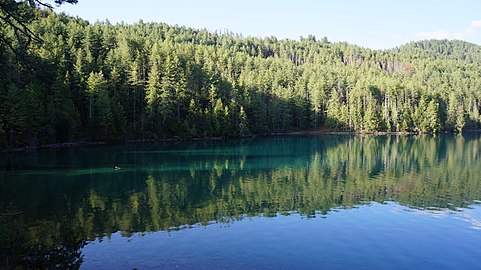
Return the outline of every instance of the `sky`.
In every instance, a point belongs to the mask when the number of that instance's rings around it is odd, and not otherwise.
[[[135,23],[141,19],[145,22],[160,22],[181,25],[198,29],[207,29],[213,31],[227,31],[246,36],[262,37],[274,36],[280,39],[297,39],[301,36],[306,37],[311,34],[318,38],[327,37],[330,42],[346,42],[373,49],[387,49],[402,45],[411,41],[426,39],[456,39],[468,41],[481,45],[481,0],[333,0],[329,1],[315,0],[237,0],[233,1],[207,0],[79,0],[77,5],[65,4],[55,8],[55,12],[64,12],[72,16],[78,16],[92,23],[107,19],[112,23]]]

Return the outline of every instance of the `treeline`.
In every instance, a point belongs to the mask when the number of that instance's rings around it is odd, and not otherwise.
[[[38,10],[38,18],[29,27],[42,41],[14,39],[14,50],[0,41],[0,147],[8,147],[45,144],[79,140],[155,139],[173,137],[207,137],[212,136],[235,137],[246,135],[316,129],[327,129],[370,132],[374,131],[417,132],[461,131],[465,129],[477,129],[480,123],[481,89],[479,46],[461,41],[428,41],[413,43],[388,51],[371,50],[344,43],[331,43],[325,38],[318,41],[313,35],[298,41],[246,37],[229,33],[219,33],[157,23],[111,24],[107,21],[91,24],[79,18],[74,18],[44,10]]]

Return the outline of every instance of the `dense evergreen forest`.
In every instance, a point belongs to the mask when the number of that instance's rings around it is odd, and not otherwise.
[[[94,23],[45,10],[37,9],[38,18],[27,25],[37,38],[31,39],[23,38],[7,28],[2,29],[3,37],[11,37],[12,43],[0,42],[0,147],[32,146],[78,140],[110,140],[209,137],[214,136],[229,137],[306,130],[333,130],[371,132],[377,131],[422,133],[448,131],[459,132],[465,129],[477,129],[480,123],[481,93],[481,46],[461,41],[434,40],[415,42],[390,50],[372,50],[345,43],[331,43],[325,38],[318,40],[313,36],[297,40],[279,40],[274,37],[256,38],[229,33],[212,32],[160,23],[111,24],[107,21]]]

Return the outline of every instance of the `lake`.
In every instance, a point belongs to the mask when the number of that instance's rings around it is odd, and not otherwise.
[[[480,269],[481,244],[481,134],[467,134],[463,136],[449,135],[427,136],[371,136],[349,135],[293,136],[237,140],[95,146],[6,154],[0,156],[0,225],[1,267],[80,269],[428,269]]]

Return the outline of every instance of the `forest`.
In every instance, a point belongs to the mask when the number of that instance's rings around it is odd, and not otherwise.
[[[435,133],[442,132],[458,132],[479,128],[481,101],[481,47],[464,41],[432,40],[413,42],[388,50],[372,50],[343,42],[332,43],[325,37],[318,40],[315,36],[302,37],[298,40],[250,37],[228,32],[216,32],[160,23],[112,24],[108,21],[91,23],[46,9],[36,8],[36,19],[26,24],[34,39],[19,35],[15,29],[3,27],[1,31],[0,54],[0,148],[27,147],[74,141],[104,141],[155,140],[172,138],[238,137],[313,130],[330,131]]]

